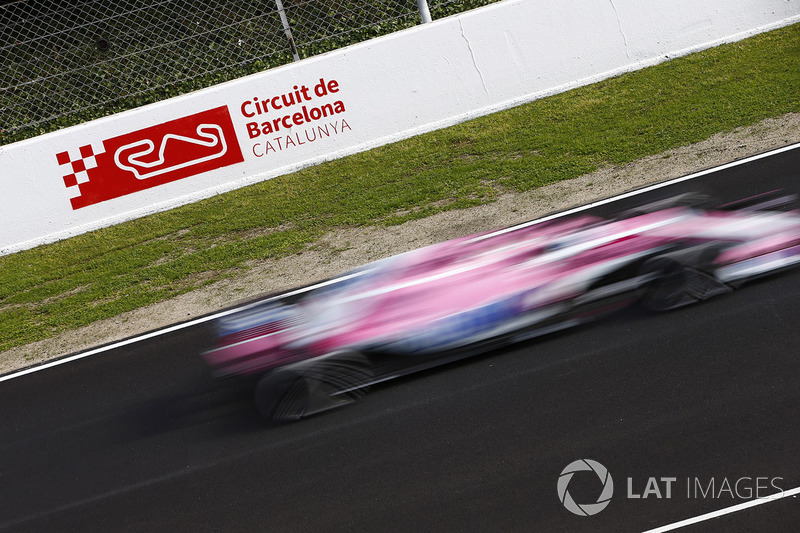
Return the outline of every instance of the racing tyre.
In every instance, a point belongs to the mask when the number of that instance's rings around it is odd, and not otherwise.
[[[719,281],[713,276],[695,268],[690,267],[673,258],[665,257],[656,257],[646,262],[643,266],[643,273],[655,277],[644,294],[642,301],[644,307],[650,310],[659,312],[675,309],[731,291],[730,287]]]
[[[693,193],[685,193],[651,202],[647,204],[635,207],[628,210],[624,211],[615,217],[616,220],[628,219],[670,208],[679,207],[687,207],[697,209],[708,209],[715,205],[714,199],[710,196],[700,193],[695,192]]]
[[[305,414],[308,394],[308,384],[302,374],[287,368],[281,368],[264,375],[256,385],[254,401],[259,413],[266,419],[272,421],[283,421],[301,418]]]
[[[278,369],[264,376],[256,386],[255,403],[260,413],[269,420],[279,422],[295,420],[352,403],[365,394],[372,379],[369,360],[361,354],[350,351],[343,351]]]

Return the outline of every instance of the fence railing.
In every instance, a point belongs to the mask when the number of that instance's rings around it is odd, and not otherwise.
[[[19,0],[0,4],[0,145],[149,103],[298,60],[455,13],[499,0],[392,0],[365,1],[347,0],[208,0],[202,3],[177,0]]]

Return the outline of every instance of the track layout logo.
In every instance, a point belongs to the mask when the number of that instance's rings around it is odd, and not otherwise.
[[[610,502],[614,489],[613,480],[609,472],[603,465],[596,461],[589,459],[580,459],[571,463],[564,468],[559,477],[557,487],[559,498],[566,509],[575,514],[581,516],[589,516],[594,515],[602,511]],[[574,474],[582,471],[591,471],[595,473],[599,479],[602,485],[602,490],[595,503],[580,504],[576,502],[568,491],[568,487],[573,478]]]
[[[70,199],[73,209],[77,209],[233,164],[243,162],[243,156],[236,138],[228,108],[222,106],[108,139],[57,153],[56,158],[63,171],[63,181],[68,190],[77,190],[78,194]]]

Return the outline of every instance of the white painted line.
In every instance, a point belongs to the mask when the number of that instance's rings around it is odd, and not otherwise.
[[[232,309],[133,337],[101,347],[93,349],[9,374],[0,377],[0,383],[5,381],[95,355],[203,323],[246,309],[254,307],[263,303],[303,293],[361,275],[363,273],[357,272],[289,292],[263,300]],[[581,212],[588,209],[631,197],[674,184],[686,181],[762,159],[795,149],[800,148],[800,143],[791,145],[684,176],[625,193],[609,198],[581,206],[531,221],[526,222],[487,234],[483,238],[502,234],[533,225]]]
[[[705,521],[753,507],[779,500],[783,498],[790,497],[800,494],[800,487],[798,487],[787,491],[783,491],[767,497],[754,499],[743,503],[688,519],[654,529],[645,531],[642,533],[663,533]]]
[[[236,312],[254,307],[270,301],[289,297],[359,276],[361,272],[351,274],[285,293],[262,300],[182,323],[147,333],[83,352],[9,374],[0,377],[0,382],[5,381],[84,358],[156,337],[223,317]]]

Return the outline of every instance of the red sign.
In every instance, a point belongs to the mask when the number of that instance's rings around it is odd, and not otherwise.
[[[76,151],[64,151],[56,155],[59,164],[64,170],[63,181],[68,189],[77,188],[79,195],[70,199],[73,210],[244,161],[235,135],[230,115],[226,106],[216,108],[95,143],[82,146]]]

